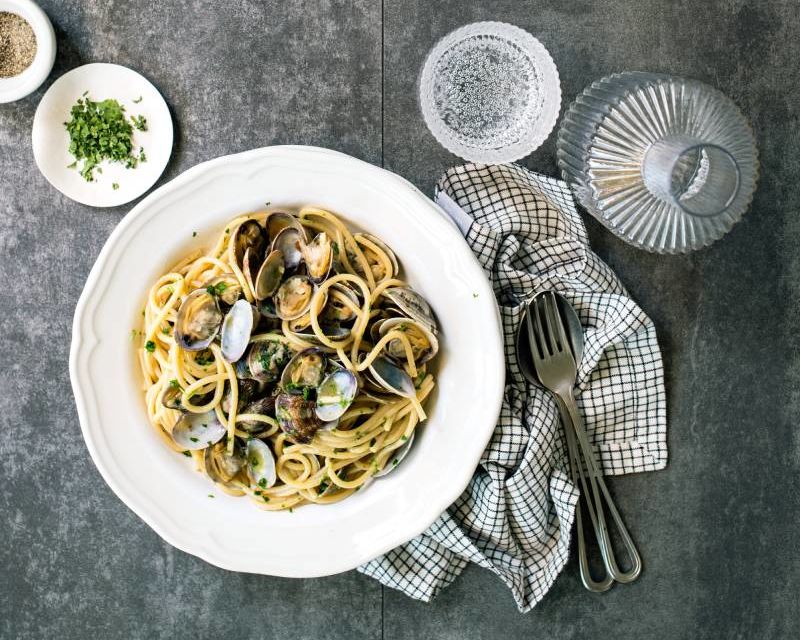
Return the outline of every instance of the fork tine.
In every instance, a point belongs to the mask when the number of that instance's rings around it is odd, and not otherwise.
[[[554,353],[554,349],[552,347],[552,336],[546,331],[542,316],[545,312],[542,308],[544,296],[540,295],[534,299],[535,315],[535,322],[536,332],[540,338],[543,354],[545,358]]]
[[[540,345],[540,338],[536,333],[534,326],[532,317],[533,313],[532,307],[535,303],[531,302],[526,310],[525,316],[525,320],[528,334],[529,348],[534,361],[535,368],[539,362],[541,362],[544,357],[543,350]]]
[[[558,353],[564,349],[564,336],[557,330],[556,326],[558,323],[557,319],[553,317],[555,311],[556,315],[558,312],[554,295],[548,291],[543,295],[544,301],[546,323],[553,347],[553,352]]]
[[[557,300],[553,292],[549,292],[550,304],[550,313],[547,319],[552,319],[560,343],[564,351],[570,351],[570,344],[567,338],[565,324],[559,310]]]

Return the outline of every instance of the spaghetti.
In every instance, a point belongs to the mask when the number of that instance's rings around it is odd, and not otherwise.
[[[155,282],[146,299],[139,357],[144,380],[144,396],[151,425],[168,447],[193,458],[195,465],[228,494],[249,497],[265,510],[284,510],[309,503],[326,504],[344,500],[376,477],[390,471],[408,450],[418,424],[426,418],[424,404],[435,384],[428,365],[438,352],[438,326],[428,303],[400,278],[400,267],[393,251],[375,235],[351,232],[335,214],[318,208],[302,208],[297,214],[267,210],[232,219],[209,252],[193,251]]]

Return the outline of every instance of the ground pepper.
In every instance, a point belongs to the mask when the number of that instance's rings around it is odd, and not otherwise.
[[[37,50],[36,35],[28,22],[18,15],[8,12],[0,12],[0,78],[12,77],[20,74],[32,64]]]

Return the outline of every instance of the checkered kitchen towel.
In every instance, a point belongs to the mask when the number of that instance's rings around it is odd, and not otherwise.
[[[585,350],[578,376],[577,402],[606,474],[612,475],[661,469],[667,464],[666,405],[661,358],[653,323],[628,296],[616,275],[590,250],[585,229],[566,184],[513,165],[487,166],[470,164],[449,170],[437,185],[435,201],[455,220],[493,284],[500,307],[505,332],[506,386],[499,422],[467,489],[421,536],[364,565],[358,570],[412,597],[427,601],[456,578],[469,561],[492,570],[511,588],[520,611],[528,611],[540,601],[566,563],[578,491],[569,478],[564,441],[555,402],[543,390],[529,386],[521,375],[514,351],[514,337],[526,300],[539,290],[556,289],[575,306],[585,330]]]

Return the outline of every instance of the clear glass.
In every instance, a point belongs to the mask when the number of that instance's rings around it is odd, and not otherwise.
[[[447,149],[465,159],[477,162],[495,163],[508,162],[524,157],[540,146],[555,126],[560,108],[560,87],[557,69],[545,47],[529,33],[511,25],[495,22],[481,22],[464,26],[449,34],[437,43],[428,56],[422,70],[419,89],[420,104],[425,122],[438,141]]]
[[[750,204],[758,176],[757,152],[751,128],[736,105],[716,89],[698,81],[655,74],[632,72],[608,77],[594,83],[579,96],[565,115],[558,137],[558,161],[565,179],[571,186],[579,202],[593,215],[621,238],[643,249],[665,253],[679,253],[704,247],[724,235],[742,216]]]

